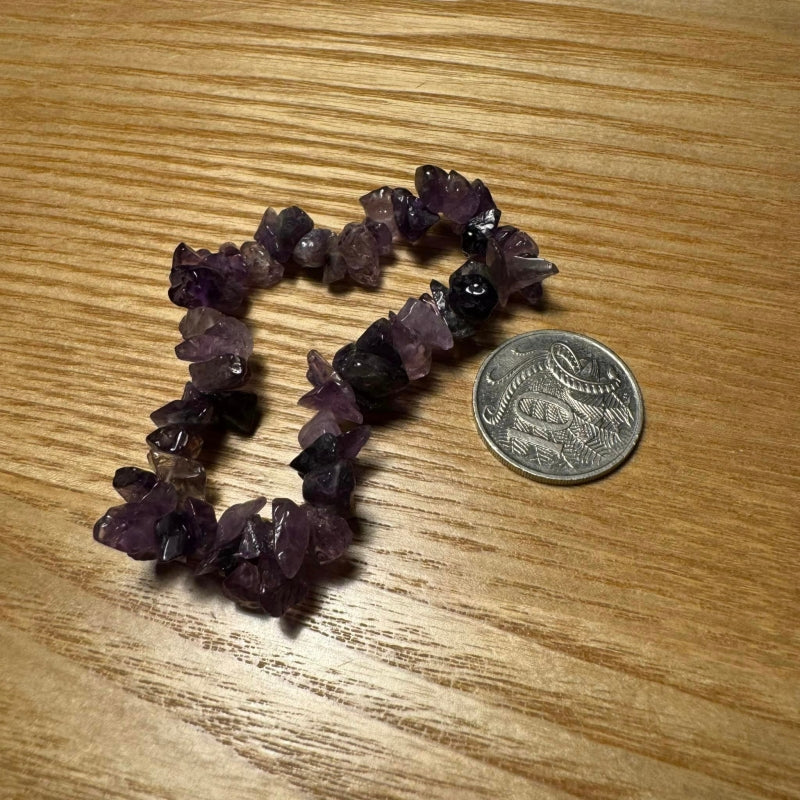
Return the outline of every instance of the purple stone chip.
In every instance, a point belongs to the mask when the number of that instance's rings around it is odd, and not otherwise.
[[[200,361],[206,361],[218,356],[226,354],[233,354],[245,359],[249,358],[253,350],[253,338],[247,326],[237,318],[224,316],[203,332],[190,337],[175,347],[175,353],[178,359],[195,362]]]
[[[333,506],[345,509],[349,508],[351,501],[351,496],[355,488],[355,480],[351,463],[343,460],[327,465],[323,465],[306,474],[303,479],[303,497],[309,503],[315,506]]]
[[[273,501],[272,506],[274,533],[273,552],[283,574],[288,578],[293,578],[298,572],[303,563],[308,546],[309,538],[309,523],[305,511],[290,500],[282,498],[278,498]]]
[[[160,481],[171,483],[180,495],[201,498],[205,497],[206,482],[207,478],[205,469],[199,461],[191,459],[150,450],[147,457]]]
[[[328,407],[317,412],[314,417],[302,426],[298,434],[298,440],[301,447],[305,449],[317,439],[321,436],[327,433],[337,436],[341,433],[341,429],[334,414]]]
[[[339,253],[346,263],[348,276],[355,282],[369,288],[375,288],[379,285],[380,279],[379,250],[378,243],[365,223],[350,223],[344,227],[338,239],[338,249]]]
[[[340,281],[346,277],[348,272],[348,266],[346,261],[340,250],[339,244],[340,236],[334,236],[329,240],[328,253],[328,258],[324,267],[322,280],[325,285]]]
[[[253,611],[262,611],[261,596],[262,575],[258,564],[242,561],[224,579],[221,586],[223,593],[241,607]]]
[[[443,169],[432,165],[424,165],[417,168],[415,172],[415,188],[420,199],[429,210],[438,214],[442,212],[445,204],[448,175]]]
[[[370,425],[360,425],[355,427],[338,437],[338,455],[341,459],[350,460],[355,459],[370,437],[371,429]]]
[[[393,252],[392,232],[388,225],[367,218],[363,223],[373,237],[378,248],[378,252],[379,256],[388,256]]]
[[[295,246],[292,255],[292,260],[299,266],[310,269],[316,269],[324,266],[328,257],[328,250],[331,240],[334,235],[329,229],[321,228],[315,228],[301,238]]]
[[[412,243],[418,240],[434,225],[439,221],[439,215],[427,209],[421,200],[413,195],[410,191],[404,188],[396,188],[392,194],[395,222],[400,236]]]
[[[242,532],[241,540],[237,553],[238,558],[246,560],[256,560],[266,553],[271,552],[274,535],[272,522],[261,518],[257,513],[246,520]]]
[[[299,406],[320,410],[329,409],[337,420],[354,422],[358,424],[363,423],[363,416],[357,404],[354,391],[347,383],[332,375],[325,382],[303,395],[298,402]]]
[[[249,377],[247,361],[239,356],[231,354],[223,354],[207,361],[191,363],[189,369],[193,385],[201,392],[208,393],[235,389],[244,385]]]
[[[159,543],[155,528],[158,520],[175,509],[177,502],[177,493],[171,485],[159,482],[141,500],[110,508],[95,524],[93,532],[95,540],[106,545],[124,552],[135,560],[151,560],[158,557]]]
[[[307,357],[308,367],[306,377],[310,384],[315,387],[319,387],[333,376],[333,368],[317,350],[313,349],[308,352]]]
[[[419,299],[409,298],[396,316],[398,321],[415,334],[424,345],[430,348],[444,351],[452,348],[454,344],[453,337],[447,324],[430,295],[425,294]]]
[[[221,549],[241,537],[247,520],[254,515],[258,514],[266,504],[266,498],[258,497],[252,500],[233,505],[224,511],[218,521],[216,537],[214,545],[215,549]]]
[[[209,396],[203,396],[193,400],[175,400],[168,403],[151,413],[150,418],[157,427],[161,427],[172,424],[193,425],[208,425],[214,421],[215,413],[214,406]]]
[[[117,469],[112,482],[113,487],[126,502],[139,502],[153,489],[158,479],[155,473],[132,466]]]
[[[242,257],[247,271],[245,281],[246,287],[257,288],[268,288],[278,283],[283,277],[285,268],[283,264],[275,260],[266,247],[258,242],[248,241],[243,244],[241,250]]]
[[[399,235],[394,215],[393,194],[394,190],[388,186],[383,186],[362,196],[359,201],[364,209],[367,218],[377,223],[381,223],[387,226],[393,239],[397,239]]]
[[[400,321],[397,315],[391,312],[389,318],[391,326],[392,342],[401,359],[404,368],[410,380],[417,380],[427,375],[431,367],[431,348],[422,341],[417,334]]]
[[[147,444],[153,449],[166,454],[192,459],[196,458],[202,449],[203,439],[187,425],[169,424],[157,429],[147,436]]]
[[[272,208],[267,209],[253,238],[278,262],[285,263],[289,261],[296,245],[302,238],[313,229],[313,221],[303,210],[296,206],[291,206],[276,214]]]
[[[300,573],[290,580],[285,577],[277,561],[270,555],[262,558],[259,562],[259,569],[261,573],[260,601],[262,609],[268,614],[274,617],[279,617],[286,613],[289,609],[302,601],[308,593],[309,585]]]
[[[327,508],[311,506],[305,506],[310,528],[310,549],[317,563],[323,565],[342,557],[353,540],[353,532],[347,520],[332,510]]]
[[[225,318],[225,315],[213,308],[203,306],[199,306],[194,308],[189,309],[179,323],[179,330],[183,338],[187,339],[205,332],[209,328],[213,326],[218,321]]]

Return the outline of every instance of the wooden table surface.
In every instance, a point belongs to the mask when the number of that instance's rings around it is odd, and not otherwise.
[[[0,219],[0,798],[35,798],[767,798],[800,797],[800,645],[798,581],[798,94],[800,7],[796,2],[626,0],[555,2],[327,2],[1,1]],[[187,374],[172,352],[181,313],[165,297],[171,250],[182,239],[199,248],[250,238],[265,206],[302,205],[319,224],[338,228],[359,216],[358,196],[379,185],[412,185],[414,167],[430,161],[488,183],[508,222],[529,231],[562,272],[549,281],[543,310],[512,304],[457,358],[445,358],[365,447],[357,492],[358,536],[349,556],[283,621],[247,614],[181,570],[161,574],[93,541],[90,526],[117,499],[109,482],[118,465],[144,465],[149,412],[177,395]],[[633,459],[608,478],[575,488],[543,485],[513,474],[487,452],[471,418],[471,384],[484,355],[511,335],[538,328],[572,329],[604,341],[629,363],[647,403],[645,434]],[[371,323],[459,265],[455,247],[442,234],[425,250],[401,247],[377,291],[328,291],[319,281],[293,278],[259,294],[247,317],[255,332],[265,415],[254,438],[228,438],[209,471],[217,508],[258,495],[300,497],[300,482],[286,464],[296,452],[307,349],[330,355]]]

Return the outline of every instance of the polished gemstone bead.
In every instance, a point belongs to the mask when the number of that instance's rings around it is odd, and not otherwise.
[[[495,208],[490,208],[474,217],[468,222],[461,235],[461,248],[466,255],[482,256],[485,254],[490,236],[498,224],[500,217],[500,211]]]
[[[418,240],[435,224],[439,221],[439,215],[427,209],[421,200],[413,195],[408,189],[398,188],[393,191],[392,197],[395,221],[400,236],[410,242],[414,242]]]
[[[364,195],[359,200],[368,219],[384,224],[388,227],[393,239],[398,238],[399,234],[395,220],[393,200],[393,189],[388,186],[383,186]]]
[[[425,294],[419,299],[409,298],[397,315],[397,320],[415,334],[424,345],[433,349],[442,350],[448,350],[452,348],[454,343],[452,334],[444,318],[430,295]]]
[[[335,463],[320,466],[305,475],[303,479],[303,497],[309,503],[316,506],[334,506],[342,508],[349,508],[351,496],[355,488],[355,480],[352,466],[349,461],[341,460]]]
[[[354,460],[358,454],[370,437],[371,429],[370,425],[359,425],[344,433],[339,436],[337,444],[338,454],[339,458],[347,460]]]
[[[333,368],[352,387],[360,406],[369,408],[401,390],[408,384],[408,377],[402,366],[370,353],[359,350],[354,342],[338,350],[333,360]]]
[[[393,250],[392,237],[392,231],[388,225],[381,222],[377,222],[368,218],[364,220],[364,225],[373,237],[378,248],[378,252],[379,256],[387,256],[391,254]]]
[[[448,300],[448,289],[439,282],[434,280],[430,284],[433,300],[451,332],[454,339],[458,340],[470,337],[477,331],[474,325],[454,310]]]
[[[221,586],[223,593],[241,607],[253,611],[263,611],[261,601],[261,570],[257,564],[246,561],[242,561],[223,579]]]
[[[364,223],[350,223],[343,228],[338,239],[338,250],[347,265],[347,274],[354,282],[373,289],[379,285],[380,277],[379,252],[377,242]]]
[[[156,524],[155,532],[159,542],[158,561],[164,563],[184,558],[197,547],[199,540],[195,537],[191,518],[183,511],[176,510],[160,518]]]
[[[202,333],[192,336],[176,346],[175,351],[177,358],[188,361],[206,361],[217,356],[227,354],[234,354],[246,359],[253,353],[253,338],[247,326],[238,319],[226,316],[216,322]]]
[[[392,340],[392,327],[388,318],[381,318],[371,323],[356,341],[356,348],[360,351],[373,354],[396,366],[400,366],[402,362]]]
[[[206,361],[192,363],[189,368],[192,382],[198,390],[205,393],[236,389],[245,384],[249,377],[247,361],[239,356],[228,354],[223,354]]]
[[[245,286],[253,288],[268,288],[278,283],[284,275],[284,265],[276,260],[265,246],[255,241],[248,241],[241,246],[241,253],[246,269]]]
[[[150,447],[163,453],[193,459],[201,452],[203,440],[199,435],[188,426],[175,424],[171,424],[159,428],[149,434],[146,441]]]
[[[155,530],[158,519],[174,510],[177,503],[177,494],[174,488],[168,484],[158,482],[149,493],[137,502],[133,502],[110,508],[95,524],[93,532],[94,538],[99,542],[124,552],[135,560],[148,560],[157,558],[159,550],[159,542]]]
[[[332,432],[324,432],[307,444],[303,444],[303,451],[288,464],[299,473],[301,477],[319,466],[335,462],[338,458],[339,444],[339,435]]]
[[[347,520],[331,509],[305,505],[310,527],[310,550],[313,554],[316,562],[323,565],[342,557],[353,540],[353,532]]]
[[[112,483],[113,487],[126,502],[137,502],[142,500],[154,487],[158,479],[154,473],[133,466],[118,468],[114,475]]]
[[[215,309],[204,306],[197,306],[197,307],[189,309],[179,323],[179,330],[183,338],[187,339],[205,332],[207,329],[212,327],[218,321],[225,318],[225,315]]]
[[[246,560],[254,560],[271,551],[274,535],[272,522],[263,519],[256,513],[246,520],[243,528],[241,540],[237,553],[238,558]]]
[[[156,426],[161,427],[172,424],[187,425],[209,425],[215,420],[215,408],[209,396],[204,396],[195,400],[175,400],[168,403],[151,413],[150,418]]]
[[[308,352],[307,357],[308,368],[306,375],[307,379],[312,386],[319,387],[329,379],[333,373],[333,368],[321,354],[316,350],[313,349]]]
[[[391,326],[392,344],[399,355],[404,369],[410,380],[418,380],[429,373],[431,366],[431,348],[424,344],[417,334],[401,322],[396,314],[390,312],[389,318]]]
[[[230,506],[220,517],[217,526],[217,532],[214,547],[219,550],[232,543],[236,542],[238,549],[238,543],[243,533],[245,524],[250,517],[259,513],[266,504],[266,498],[258,497],[252,500]]]
[[[244,391],[230,391],[228,392],[216,392],[210,396],[213,402],[219,421],[228,429],[250,437],[255,431],[259,420],[258,397],[255,393]]]
[[[329,244],[333,235],[332,231],[324,228],[315,228],[303,236],[295,245],[292,255],[292,259],[299,267],[316,269],[323,267],[327,261]]]
[[[308,547],[309,537],[309,524],[305,511],[290,500],[282,498],[278,498],[273,501],[272,506],[274,535],[273,546],[273,552],[283,574],[288,578],[294,577],[302,565]]]
[[[336,436],[341,433],[341,429],[334,414],[331,410],[326,408],[321,410],[301,428],[298,434],[298,440],[301,447],[306,448],[318,438],[327,433]]]
[[[160,481],[171,483],[181,496],[190,496],[200,498],[205,497],[206,481],[206,472],[203,466],[199,461],[150,450],[147,457]]]
[[[440,168],[432,165],[424,165],[417,168],[415,172],[415,187],[419,198],[427,209],[438,214],[443,211],[445,201],[448,178],[447,172]]]
[[[363,416],[357,404],[353,388],[347,383],[332,376],[322,384],[303,395],[298,402],[299,406],[320,410],[329,409],[337,420],[359,423],[363,422]]]
[[[450,287],[447,300],[456,313],[471,322],[477,323],[487,319],[498,304],[498,293],[488,278],[479,271],[475,271],[471,269],[472,262],[468,262],[463,267],[453,273],[450,279]]]

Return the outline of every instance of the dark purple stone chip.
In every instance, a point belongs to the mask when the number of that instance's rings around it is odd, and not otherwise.
[[[273,553],[283,574],[288,578],[293,578],[299,570],[305,558],[309,540],[309,525],[305,511],[290,500],[283,498],[276,498],[272,503],[274,537],[273,542]]]
[[[236,389],[244,385],[250,377],[246,359],[232,354],[223,354],[207,361],[192,363],[189,368],[190,375],[193,383],[197,390],[204,393],[210,393]]]
[[[448,290],[444,285],[435,280],[430,283],[432,297],[439,311],[451,332],[453,339],[457,340],[471,337],[476,331],[475,326],[453,309],[448,300]]]
[[[471,322],[481,322],[488,318],[498,303],[498,294],[490,280],[483,273],[470,269],[471,265],[468,261],[465,267],[455,271],[450,279],[450,288],[447,299],[451,307],[460,315]]]
[[[177,493],[171,485],[158,482],[142,500],[110,508],[95,524],[93,531],[95,540],[108,546],[123,551],[132,558],[138,560],[151,560],[157,558],[159,551],[159,541],[155,530],[158,519],[174,510],[177,503]]]
[[[400,235],[408,241],[413,243],[420,239],[429,229],[439,221],[439,215],[427,209],[421,200],[413,195],[410,191],[404,188],[396,188],[392,195],[395,223]]]
[[[324,433],[318,437],[290,462],[289,466],[297,471],[301,477],[319,466],[333,463],[337,460],[338,456],[340,438],[332,433]]]
[[[351,462],[342,460],[334,463],[320,466],[305,475],[303,481],[303,497],[309,503],[315,506],[332,506],[345,509],[350,507],[351,496],[355,488],[355,479]]]
[[[322,507],[307,506],[306,510],[309,521],[310,531],[310,549],[317,563],[322,565],[327,564],[343,556],[353,539],[353,532],[347,520],[331,509]]]
[[[385,318],[380,318],[371,324],[356,341],[356,347],[359,351],[373,354],[396,366],[402,366],[402,361],[393,343],[391,322]]]
[[[148,435],[146,441],[150,447],[163,453],[193,459],[201,452],[203,439],[188,426],[179,424],[169,424],[157,429]]]
[[[154,473],[134,466],[118,468],[114,475],[112,483],[113,487],[126,502],[139,502],[152,490],[158,479]]]
[[[154,424],[160,427],[173,424],[182,425],[199,426],[211,424],[215,418],[215,410],[214,405],[209,396],[205,396],[192,400],[175,400],[168,403],[151,413],[150,417]]]
[[[339,236],[337,244],[339,253],[346,263],[348,276],[355,282],[369,288],[375,288],[379,285],[380,279],[379,250],[377,241],[368,228],[364,223],[350,223],[343,228]]]
[[[375,354],[359,350],[354,342],[338,350],[333,361],[334,370],[352,387],[360,406],[364,408],[373,408],[387,398],[403,389],[409,382],[408,376],[401,364],[391,362]]]
[[[295,245],[292,255],[292,260],[299,266],[309,269],[316,269],[324,266],[327,259],[330,242],[334,234],[329,229],[321,228],[315,228],[303,236]]]

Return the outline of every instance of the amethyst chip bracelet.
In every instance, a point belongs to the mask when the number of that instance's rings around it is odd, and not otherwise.
[[[482,180],[467,181],[461,174],[425,164],[415,171],[416,196],[406,188],[381,187],[359,198],[366,218],[345,226],[340,233],[315,227],[310,217],[295,205],[278,213],[268,207],[252,240],[239,247],[224,243],[216,253],[179,244],[173,256],[169,296],[174,304],[188,309],[179,326],[183,341],[175,347],[177,358],[191,363],[183,394],[150,414],[156,429],[147,436],[149,470],[133,466],[117,469],[112,484],[125,502],[110,508],[94,525],[94,539],[137,559],[184,563],[198,575],[218,575],[224,593],[243,608],[279,616],[306,597],[314,570],[343,556],[353,537],[349,519],[355,482],[354,460],[371,433],[364,421],[404,387],[429,373],[433,352],[451,349],[455,340],[469,338],[488,317],[515,293],[534,305],[541,298],[543,279],[558,272],[554,264],[538,257],[538,246],[526,232],[499,223],[501,214]],[[326,284],[347,278],[372,289],[380,283],[380,257],[391,254],[394,241],[416,242],[443,217],[459,237],[467,260],[450,276],[448,286],[433,280],[428,293],[408,300],[400,310],[374,322],[354,341],[338,350],[330,364],[315,350],[308,352],[307,378],[312,387],[298,402],[316,413],[299,431],[300,453],[290,464],[302,477],[302,505],[281,497],[272,501],[270,520],[260,515],[267,502],[263,496],[231,506],[218,517],[205,499],[206,471],[198,459],[203,443],[215,429],[252,435],[258,423],[257,396],[243,389],[249,378],[248,360],[254,347],[251,333],[239,318],[250,290],[275,285],[289,266],[319,273]]]

